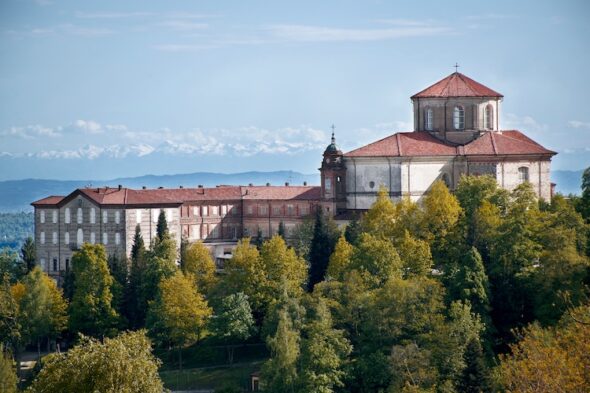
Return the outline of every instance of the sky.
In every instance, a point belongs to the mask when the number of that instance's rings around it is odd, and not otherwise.
[[[459,71],[504,95],[499,125],[503,129],[519,129],[546,147],[559,153],[553,160],[553,169],[575,170],[590,166],[590,114],[588,96],[590,81],[590,1],[453,1],[317,0],[277,1],[209,0],[187,1],[120,1],[0,0],[0,180],[31,178],[72,179],[103,179],[150,174],[292,170],[316,174],[323,150],[329,142],[332,123],[335,127],[337,143],[345,152],[394,133],[413,130],[410,96],[453,72],[455,63],[460,64]]]

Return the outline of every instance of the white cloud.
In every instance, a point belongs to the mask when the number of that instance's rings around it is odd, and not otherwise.
[[[29,125],[22,127],[11,127],[7,129],[0,131],[0,137],[14,137],[26,139],[33,139],[39,137],[57,137],[61,136],[61,128],[57,127],[57,128],[46,127],[38,124],[36,125]]]
[[[98,123],[94,121],[90,120],[76,120],[73,125],[77,128],[87,133],[92,134],[96,134],[104,132],[102,126]]]
[[[568,122],[568,126],[574,128],[585,128],[590,129],[590,122],[584,122],[576,120],[572,120]]]

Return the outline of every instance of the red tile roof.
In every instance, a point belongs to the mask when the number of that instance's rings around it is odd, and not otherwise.
[[[35,206],[48,205],[54,205],[58,203],[63,199],[66,198],[63,196],[49,196],[31,203],[31,205]]]
[[[321,191],[320,187],[316,186],[249,186],[247,187],[241,187],[242,191],[242,196],[244,200],[320,200]]]
[[[397,133],[388,137],[354,150],[345,154],[346,157],[378,157],[382,156],[399,157],[430,156],[452,156],[505,155],[553,155],[557,153],[543,147],[520,132],[515,130],[495,132],[486,132],[474,141],[462,146],[448,144],[423,131]]]
[[[458,72],[456,72],[430,86],[411,97],[412,99],[417,98],[436,98],[459,97],[496,97],[501,98],[503,95],[489,88]]]

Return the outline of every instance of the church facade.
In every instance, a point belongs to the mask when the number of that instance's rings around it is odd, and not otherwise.
[[[551,200],[550,163],[554,152],[545,148],[517,130],[500,130],[499,123],[502,95],[460,73],[456,72],[411,97],[414,111],[414,131],[400,132],[344,154],[337,146],[335,136],[324,152],[320,169],[321,186],[268,185],[228,186],[167,189],[90,188],[78,189],[66,196],[50,196],[32,203],[35,210],[35,239],[38,261],[46,272],[59,281],[70,267],[72,255],[85,242],[103,244],[109,254],[130,254],[135,230],[138,225],[147,245],[154,239],[158,214],[165,211],[170,232],[179,245],[182,238],[191,242],[203,241],[210,249],[220,268],[226,258],[230,258],[238,238],[260,236],[267,238],[277,233],[282,223],[288,239],[297,225],[308,219],[320,208],[340,222],[345,222],[352,213],[366,211],[375,200],[380,187],[385,187],[394,201],[406,197],[419,202],[436,180],[443,180],[452,191],[463,175],[492,175],[501,187],[511,190],[523,182],[530,182],[538,196],[546,200]]]

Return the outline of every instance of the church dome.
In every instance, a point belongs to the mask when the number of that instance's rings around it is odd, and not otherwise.
[[[324,152],[324,154],[339,154],[341,155],[342,153],[338,148],[336,144],[334,130],[332,133],[331,142],[326,148]]]

